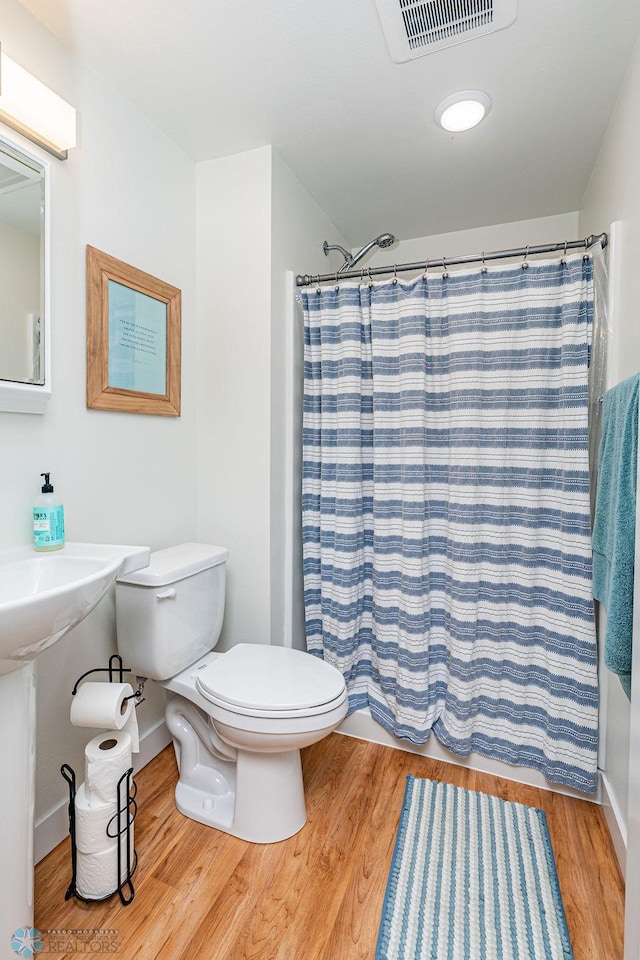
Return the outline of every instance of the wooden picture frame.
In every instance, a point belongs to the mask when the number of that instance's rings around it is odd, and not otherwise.
[[[87,407],[94,409],[178,417],[180,412],[181,362],[181,290],[88,245],[86,252],[87,286]]]

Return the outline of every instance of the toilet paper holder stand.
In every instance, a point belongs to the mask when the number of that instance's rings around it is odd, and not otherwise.
[[[117,838],[117,885],[107,896],[100,898],[87,898],[77,890],[77,851],[75,813],[75,802],[77,790],[75,770],[66,763],[60,767],[61,774],[67,783],[69,790],[69,805],[68,810],[71,845],[72,877],[65,895],[65,901],[73,897],[87,903],[99,902],[108,899],[117,892],[123,905],[128,905],[134,900],[135,892],[132,879],[137,867],[137,852],[131,849],[131,829],[137,814],[137,785],[133,779],[133,767],[129,768],[120,778],[117,785],[117,805],[116,812],[109,822],[106,829],[109,837]],[[92,673],[105,672],[109,673],[109,682],[124,683],[124,674],[133,672],[125,667],[119,654],[114,654],[110,657],[108,668],[93,668],[77,679],[71,694],[75,695],[81,682]],[[124,700],[136,698],[136,708],[144,699],[142,695],[145,679],[137,676],[138,690]],[[122,862],[124,856],[126,864]]]
[[[62,764],[61,773],[69,788],[69,806],[68,810],[71,845],[72,877],[65,895],[65,901],[73,897],[85,903],[101,902],[108,899],[117,892],[123,905],[127,906],[133,901],[135,894],[132,879],[137,867],[138,860],[136,851],[130,849],[131,828],[137,814],[137,786],[132,777],[133,767],[129,768],[121,777],[117,785],[117,809],[106,828],[108,836],[117,838],[117,886],[106,896],[98,898],[89,898],[82,895],[77,888],[77,850],[75,820],[76,777],[75,772],[68,764]],[[123,865],[123,856],[127,863]]]

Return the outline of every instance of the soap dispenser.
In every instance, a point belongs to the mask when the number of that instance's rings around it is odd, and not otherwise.
[[[33,511],[33,546],[36,551],[51,551],[63,548],[65,540],[63,507],[59,497],[54,497],[54,488],[50,481],[50,473],[41,473],[45,481],[41,489],[41,495],[34,500]]]

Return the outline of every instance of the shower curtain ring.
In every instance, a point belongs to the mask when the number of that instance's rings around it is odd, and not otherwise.
[[[525,252],[524,258],[521,266],[523,270],[528,268],[529,266],[528,262],[529,250],[529,246],[527,246]]]
[[[443,255],[442,260],[443,270],[442,279],[444,280],[448,279],[449,275],[447,268],[446,261],[445,257]]]
[[[369,280],[368,285],[370,289],[374,287],[374,282],[371,276],[370,269],[371,268],[367,268],[367,272]]]
[[[428,271],[430,263],[430,259],[427,259],[425,265],[425,269],[423,275],[423,280],[427,282],[428,282]]]
[[[481,272],[482,274],[486,274],[488,272],[487,269],[485,262],[485,253],[483,250],[482,255],[482,263]]]
[[[339,292],[340,288],[338,281],[338,273],[336,270],[335,277],[336,284],[334,288],[335,292]]]
[[[568,245],[568,241],[565,241],[564,246],[564,253],[562,258],[561,259],[561,265],[566,265],[567,249]]]
[[[395,264],[394,267],[394,275],[392,283],[396,285],[398,281],[397,274],[397,264]]]
[[[320,282],[320,276],[318,273],[316,281],[317,284],[316,291],[316,295],[320,295],[322,291],[321,289]]]
[[[590,258],[590,254],[588,251],[589,237],[586,237],[584,241],[585,245],[585,252],[583,256],[583,262],[588,262]]]

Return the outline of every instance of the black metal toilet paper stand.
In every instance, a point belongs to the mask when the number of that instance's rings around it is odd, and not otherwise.
[[[70,884],[65,894],[65,901],[73,897],[86,903],[99,902],[108,899],[117,892],[123,905],[128,905],[134,900],[135,892],[132,879],[137,867],[138,860],[136,851],[131,849],[131,828],[137,814],[137,805],[136,800],[137,786],[132,777],[133,767],[129,768],[117,782],[117,810],[108,823],[106,829],[107,836],[117,840],[117,887],[104,897],[96,898],[85,897],[77,890],[77,852],[75,815],[76,777],[74,770],[67,764],[62,764],[61,773],[69,787],[69,829],[71,844],[72,875]]]
[[[137,867],[138,860],[136,851],[131,849],[131,834],[132,826],[137,814],[137,786],[132,776],[134,767],[129,768],[120,778],[117,785],[117,809],[105,828],[108,837],[117,841],[117,886],[106,896],[98,898],[88,898],[79,893],[77,886],[77,852],[75,802],[77,790],[75,772],[71,766],[65,763],[60,768],[61,774],[69,786],[69,805],[68,810],[71,845],[72,876],[70,884],[65,894],[65,901],[73,897],[85,903],[101,902],[108,899],[117,892],[123,905],[128,905],[134,900],[135,892],[132,879]],[[99,672],[109,672],[109,682],[123,682],[124,673],[131,673],[130,669],[123,667],[122,660],[117,653],[110,657],[108,668],[96,668],[88,671],[79,678],[73,688],[72,695],[76,693],[80,682],[91,674]],[[141,686],[129,699],[136,698],[136,707],[141,701]]]

